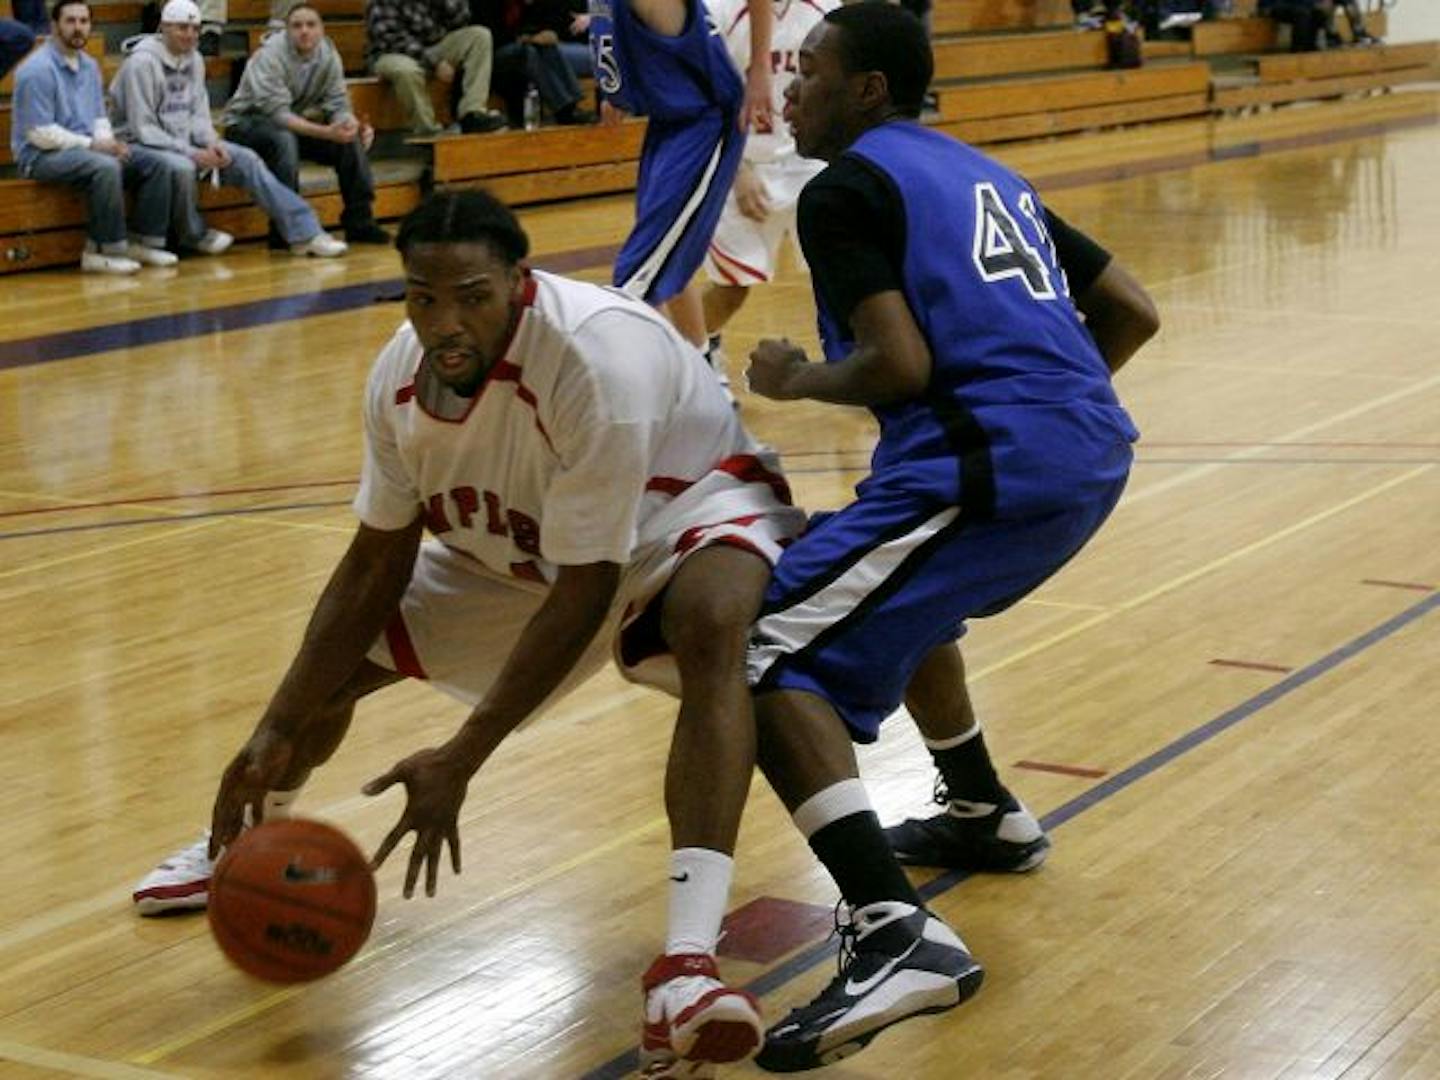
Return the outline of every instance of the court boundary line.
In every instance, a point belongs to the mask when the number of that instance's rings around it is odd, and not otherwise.
[[[1039,823],[1049,833],[1240,724],[1282,698],[1316,680],[1342,664],[1440,608],[1440,592],[1409,607],[1255,695],[1180,736],[1043,815]],[[832,958],[835,951],[828,938],[806,947],[790,959],[744,985],[744,989],[758,996],[766,995]],[[581,1080],[620,1080],[638,1067],[638,1048],[632,1048],[581,1075]],[[951,870],[920,886],[918,892],[926,902],[951,891],[975,874]]]
[[[0,371],[160,344],[234,330],[243,330],[316,316],[336,314],[394,300],[395,291],[403,288],[403,278],[391,277],[240,303],[207,307],[0,342]],[[1032,169],[1032,180],[1042,192],[1098,186],[1153,174],[1228,163],[1283,152],[1363,139],[1440,123],[1440,115],[1418,114],[1369,120],[1301,134],[1256,138],[1199,150],[1047,174]],[[560,273],[603,268],[612,264],[620,244],[562,250],[534,257],[534,266]]]
[[[152,1070],[125,1063],[81,1056],[0,1039],[0,1062],[8,1061],[55,1071],[75,1076],[90,1077],[100,1080],[180,1080],[179,1074]]]

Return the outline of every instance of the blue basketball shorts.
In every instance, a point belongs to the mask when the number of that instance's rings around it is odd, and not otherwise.
[[[680,120],[649,119],[641,155],[637,185],[635,224],[614,265],[613,283],[631,295],[657,305],[682,291],[703,261],[744,153],[745,135],[737,129],[735,113],[718,109]]]
[[[1078,552],[1111,512],[1124,486],[1123,477],[1093,499],[1068,503],[1050,512],[1013,520],[968,520],[958,506],[939,503],[921,493],[870,485],[860,499],[836,513],[813,517],[808,530],[786,550],[775,571],[751,640],[747,666],[749,682],[756,693],[780,689],[806,691],[826,699],[837,711],[858,743],[874,742],[881,722],[900,705],[911,677],[929,650],[962,637],[967,619],[997,614],[1034,590]]]

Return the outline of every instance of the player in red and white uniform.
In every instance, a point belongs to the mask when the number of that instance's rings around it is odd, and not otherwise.
[[[377,862],[414,831],[404,893],[411,895],[422,868],[433,895],[445,846],[459,871],[458,815],[469,781],[510,731],[613,657],[628,677],[683,691],[667,772],[666,803],[671,822],[670,915],[665,950],[646,973],[642,1064],[647,1077],[708,1075],[713,1063],[744,1059],[759,1049],[762,1027],[754,998],[719,981],[714,955],[733,871],[731,854],[754,763],[756,734],[743,668],[748,632],[780,548],[804,525],[770,454],[746,433],[701,356],[654,310],[624,293],[525,269],[528,240],[509,210],[485,192],[434,195],[403,222],[397,243],[405,260],[408,319],[381,353],[369,379],[365,411],[366,453],[355,509],[361,524],[316,607],[298,654],[251,737],[226,771],[216,800],[208,850],[181,852],[143,882],[134,897],[143,912],[205,905],[211,859],[251,820],[284,816],[299,787],[342,741],[358,699],[406,676],[425,678],[473,707],[467,720],[443,746],[414,753],[364,788],[369,795],[403,783],[407,808],[376,854]]]
[[[824,168],[824,162],[800,158],[788,125],[782,122],[785,89],[798,69],[798,55],[805,38],[830,10],[840,6],[839,0],[774,0],[771,58],[772,84],[772,123],[752,126],[746,141],[743,160],[707,252],[704,267],[711,285],[703,297],[707,332],[711,335],[710,359],[719,369],[718,338],[724,325],[744,303],[751,287],[774,280],[782,243],[790,236],[796,257],[803,261],[796,238],[796,208],[801,188]],[[733,58],[743,66],[750,54],[750,21],[744,0],[714,0],[709,7]]]

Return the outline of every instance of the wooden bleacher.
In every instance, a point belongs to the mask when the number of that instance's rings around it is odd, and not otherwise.
[[[1254,0],[1237,0],[1234,18],[1196,24],[1187,39],[1145,42],[1143,68],[1120,71],[1107,70],[1104,34],[1073,30],[1070,0],[938,0],[933,17],[938,113],[927,120],[971,143],[994,144],[1368,91],[1440,75],[1437,43],[1338,50],[1293,56],[1278,51],[1287,36],[1271,20],[1254,17]],[[645,124],[633,120],[617,128],[557,128],[410,142],[409,151],[429,155],[429,179],[441,185],[484,184],[515,205],[632,190]],[[75,261],[83,242],[83,202],[74,193],[16,180],[0,182],[0,273]],[[405,125],[394,96],[384,84],[364,74],[364,0],[315,0],[345,61],[355,110],[383,132],[398,132]],[[202,198],[210,223],[244,238],[263,236],[268,223],[242,192],[206,190]],[[419,199],[418,165],[406,171],[378,162],[377,214],[383,219],[402,215]],[[242,37],[253,49],[265,32],[270,0],[231,0],[227,43]],[[123,30],[140,22],[140,2],[101,0],[95,6],[97,32],[89,48],[101,55],[105,24]],[[340,201],[332,183],[305,187],[327,227],[339,219]],[[9,160],[8,83],[0,84],[0,166]],[[447,88],[436,83],[431,94],[442,122],[450,120]],[[223,81],[234,57],[210,58],[206,69],[212,80]],[[108,81],[121,58],[104,54],[102,64]],[[1370,16],[1371,32],[1384,34],[1383,13]]]
[[[1225,110],[1329,98],[1440,78],[1440,42],[1420,42],[1401,45],[1386,45],[1300,54],[1280,53],[1253,57],[1247,74],[1217,79],[1213,92],[1214,108]]]

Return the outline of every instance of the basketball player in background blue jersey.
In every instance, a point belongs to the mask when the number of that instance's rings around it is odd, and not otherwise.
[[[706,339],[699,290],[686,288],[702,262],[743,155],[745,133],[751,122],[766,130],[772,121],[771,80],[772,0],[747,0],[752,33],[748,72],[742,80],[701,0],[589,0],[591,43],[603,123],[616,124],[625,113],[648,117],[637,182],[635,226],[618,255],[613,276],[615,286],[664,310],[685,337],[702,349]]]
[[[750,389],[775,400],[808,399],[871,407],[881,428],[870,471],[850,506],[820,518],[781,556],[752,636],[748,673],[756,696],[761,765],[851,909],[840,973],[818,997],[771,1028],[757,1063],[778,1072],[819,1067],[860,1048],[887,1026],[911,1016],[951,1008],[975,992],[983,976],[962,941],[926,907],[896,863],[858,777],[851,741],[873,742],[880,722],[917,688],[944,697],[937,678],[915,680],[922,668],[945,670],[968,619],[1000,612],[1040,585],[1080,549],[1113,509],[1128,476],[1136,430],[1114,395],[1105,361],[1072,302],[1036,193],[1022,179],[973,149],[916,122],[934,63],[920,22],[899,7],[864,2],[830,12],[805,43],[785,102],[800,154],[830,163],[801,194],[798,216],[802,247],[812,270],[826,364],[813,364],[789,341],[763,341],[752,355]]]

